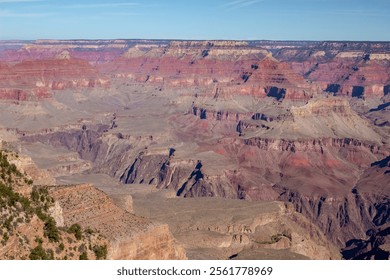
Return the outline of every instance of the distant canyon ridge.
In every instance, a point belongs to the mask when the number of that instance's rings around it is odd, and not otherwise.
[[[34,41],[0,41],[0,138],[10,149],[29,159],[36,168],[31,177],[36,184],[59,185],[91,183],[111,197],[118,207],[163,225],[164,235],[169,244],[179,244],[169,256],[196,258],[307,258],[388,259],[390,249],[390,42],[246,41],[121,40],[38,40]],[[175,220],[170,205],[185,216],[190,204],[201,214]],[[221,215],[221,224],[204,217],[205,208],[214,216]],[[123,206],[123,194],[133,199],[134,206]],[[148,243],[147,247],[158,256],[164,256],[159,250]],[[225,215],[235,207],[241,209],[239,214]],[[138,258],[154,258],[143,251]],[[220,213],[212,205],[227,209]],[[123,252],[112,253],[108,255],[125,256]],[[81,190],[91,190],[82,184]],[[182,203],[187,198],[192,204]],[[232,202],[221,203],[219,199]]]

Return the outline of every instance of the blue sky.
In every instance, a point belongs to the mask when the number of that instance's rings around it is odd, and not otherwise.
[[[69,0],[0,0],[0,39],[94,39],[137,38],[160,39],[238,39],[255,40],[259,39],[282,40],[355,40],[390,41],[390,0],[207,0],[112,0],[81,0],[77,1]]]

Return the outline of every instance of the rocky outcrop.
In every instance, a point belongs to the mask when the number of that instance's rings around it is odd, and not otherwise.
[[[265,202],[223,199],[214,197],[185,199],[181,198],[172,198],[162,197],[165,192],[161,191],[149,192],[142,195],[135,193],[134,200],[135,212],[154,220],[167,222],[172,230],[174,236],[182,242],[188,253],[189,258],[202,259],[226,259],[245,250],[254,251],[260,248],[267,248],[278,252],[287,259],[290,252],[300,254],[301,258],[322,259],[339,259],[340,255],[335,247],[329,243],[317,227],[313,225],[300,214],[296,213],[293,208],[280,202]],[[158,200],[158,207],[155,206]],[[177,212],[182,213],[177,216]],[[255,259],[259,256],[250,259]]]
[[[167,225],[160,225],[152,228],[147,231],[129,238],[118,241],[115,240],[111,245],[111,249],[107,258],[119,260],[123,259],[142,260],[179,260],[186,259],[186,254],[184,248],[180,245],[177,242],[172,235]]]
[[[1,195],[0,202],[0,229],[1,233],[0,252],[0,259],[29,259],[33,260],[66,259],[106,259],[106,239],[91,231],[74,224],[67,228],[64,223],[62,210],[58,202],[49,195],[47,187],[37,186],[33,186],[33,181],[19,170],[16,165],[8,160],[15,162],[22,161],[17,154],[7,151],[0,151],[1,162],[0,169],[2,175],[0,181],[0,189]],[[19,166],[24,164],[16,164]]]
[[[209,110],[206,108],[202,108],[200,107],[194,106],[190,109],[192,109],[192,113],[200,119],[209,119],[219,121],[227,121],[234,122],[236,123],[245,118],[249,118],[253,115],[250,113],[242,113],[223,111],[217,111]]]
[[[144,154],[144,152],[141,152],[130,166],[123,173],[120,178],[121,182],[126,184],[137,183],[141,184],[144,183],[151,184],[155,184],[160,182],[164,176],[165,169],[168,164],[168,154],[151,154],[153,155]]]
[[[98,138],[110,127],[107,125],[103,125],[88,127],[85,125],[81,125],[78,130],[73,128],[69,129],[65,129],[64,131],[51,131],[29,135],[24,133],[23,140],[30,143],[39,142],[45,143],[46,142],[50,143],[54,147],[64,147],[79,154],[81,158],[86,159],[91,161],[95,161],[99,153],[99,149],[103,149],[102,141]]]
[[[294,140],[258,138],[251,138],[249,139],[243,139],[243,143],[246,145],[255,146],[260,149],[265,150],[269,150],[288,151],[293,153],[300,152],[307,152],[312,151],[318,153],[323,154],[326,148],[330,148],[345,149],[345,152],[352,154],[358,149],[364,150],[371,153],[382,155],[380,146],[373,143],[361,141],[353,139],[343,138],[345,139],[336,139],[330,138],[307,140],[304,139],[300,140]],[[366,166],[369,162],[368,158],[365,162]],[[386,153],[385,151],[382,152]]]
[[[310,197],[306,195],[283,188],[274,186],[281,195],[279,199],[290,202],[294,205],[297,212],[301,213],[316,223],[333,242],[339,246],[343,246],[350,236],[354,236],[362,238],[365,236],[365,232],[367,228],[371,228],[373,225],[368,214],[367,209],[364,209],[365,205],[362,201],[352,195],[348,195],[342,198],[324,196],[318,197]]]
[[[25,173],[38,185],[54,185],[55,183],[55,178],[48,172],[39,168],[38,167],[31,158],[25,155],[21,156],[18,156],[18,158],[10,161],[23,173]]]
[[[107,237],[110,242],[108,250],[108,258],[113,259],[185,259],[185,251],[172,236],[167,226],[153,223],[144,218],[138,217],[117,207],[104,193],[94,188],[90,185],[77,185],[79,186],[61,187],[55,187],[51,189],[51,194],[59,203],[62,209],[63,221],[65,225],[79,224],[83,227],[87,227],[98,230],[102,235]]]

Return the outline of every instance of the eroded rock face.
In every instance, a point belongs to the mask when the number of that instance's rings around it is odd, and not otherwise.
[[[111,245],[111,250],[108,257],[111,259],[122,260],[128,259],[137,260],[182,260],[187,258],[184,248],[174,239],[167,225],[160,225],[154,227],[147,231],[137,235],[118,241],[114,241]]]
[[[2,89],[1,95],[1,99],[17,100],[21,101],[26,100],[39,100],[52,97],[53,91],[69,89],[103,87],[109,86],[109,80],[97,72],[87,61],[78,59],[70,58],[68,53],[68,58],[61,56],[54,57],[46,60],[35,60],[21,61],[14,65],[4,67],[0,66],[0,72],[3,74],[0,80],[0,85]]]
[[[375,132],[363,134],[364,130],[373,131],[369,123],[358,116],[345,101],[336,98],[312,103],[302,107],[293,108],[292,116],[271,121],[266,117],[259,116],[256,121],[275,123],[273,131],[280,125],[285,125],[295,118],[310,118],[318,120],[322,118],[334,127],[329,138],[316,138],[316,135],[305,136],[309,139],[299,139],[293,134],[286,134],[286,139],[278,139],[273,135],[267,135],[267,131],[262,135],[250,138],[248,130],[243,130],[246,135],[240,138],[223,138],[211,147],[207,147],[214,153],[206,154],[203,159],[184,159],[177,156],[177,152],[169,148],[161,151],[144,150],[143,145],[149,145],[153,142],[147,136],[140,146],[135,145],[135,138],[126,143],[123,136],[113,135],[109,136],[111,132],[101,132],[85,130],[53,133],[25,136],[24,140],[48,142],[59,147],[66,144],[69,149],[79,152],[80,156],[93,161],[98,170],[106,170],[111,175],[126,184],[155,184],[161,189],[173,189],[177,196],[190,197],[220,197],[253,200],[281,200],[293,203],[296,211],[303,214],[314,222],[337,246],[343,246],[352,236],[363,238],[367,229],[377,226],[373,222],[375,215],[385,215],[386,207],[378,207],[377,214],[372,209],[373,205],[385,205],[381,198],[375,194],[375,188],[370,189],[371,194],[358,196],[352,192],[355,182],[360,178],[362,170],[369,168],[370,164],[389,154],[386,147],[376,141]],[[339,129],[332,118],[344,117],[345,125]],[[214,156],[223,169],[217,171],[212,166]],[[234,158],[236,164],[230,168],[224,168],[227,164],[228,158]],[[354,134],[356,138],[331,138],[334,134],[342,136]],[[197,119],[200,125],[204,120]],[[132,142],[132,149],[127,149]],[[79,135],[76,139],[71,135]],[[222,121],[212,120],[217,123]],[[386,175],[383,180],[388,180]]]
[[[213,197],[204,198],[173,198],[169,196],[169,192],[162,190],[149,192],[140,186],[129,186],[128,191],[134,195],[134,210],[137,214],[148,217],[153,220],[166,221],[171,229],[174,236],[181,241],[188,254],[189,258],[196,259],[211,258],[224,259],[240,253],[246,250],[253,252],[259,249],[268,249],[278,251],[281,257],[287,258],[291,254],[299,254],[301,258],[322,259],[339,259],[340,255],[335,246],[329,243],[317,227],[313,225],[300,214],[296,213],[293,208],[280,202],[254,202],[239,200],[232,200]],[[253,260],[262,256],[254,254]],[[178,217],[177,212],[181,213]]]
[[[219,88],[219,97],[227,97],[238,94],[255,96],[261,98],[268,96],[280,101],[284,99],[305,100],[322,91],[337,95],[361,98],[380,97],[384,96],[389,82],[389,43],[366,43],[358,44],[351,42],[343,44],[328,42],[276,42],[260,41],[254,42],[222,41],[189,41],[185,42],[140,40],[104,41],[42,41],[8,44],[4,42],[4,48],[0,54],[0,71],[1,75],[0,84],[9,91],[2,94],[3,98],[20,100],[50,97],[52,90],[62,90],[70,88],[101,87],[109,87],[113,78],[119,78],[127,82],[152,85],[162,88],[202,87],[206,94],[211,95],[215,86]],[[36,89],[46,90],[46,95],[39,93]],[[24,82],[27,87],[20,87],[19,82]]]
[[[168,227],[162,224],[155,224],[144,218],[138,217],[117,207],[108,196],[89,185],[77,185],[79,186],[61,187],[54,187],[51,191],[52,196],[58,201],[62,210],[63,221],[65,225],[69,226],[76,223],[81,225],[82,227],[96,229],[110,241],[108,253],[108,258],[113,259],[185,259],[186,257],[184,249],[177,242],[172,236]]]

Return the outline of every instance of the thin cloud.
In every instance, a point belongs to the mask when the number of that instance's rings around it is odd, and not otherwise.
[[[232,1],[224,4],[220,7],[228,7],[233,6],[239,4],[243,2],[245,2],[248,0],[235,0],[237,1]]]
[[[263,0],[253,0],[251,1],[246,1],[243,3],[239,5],[238,4],[238,8],[244,7],[251,6],[257,3],[265,1]]]
[[[123,2],[121,3],[104,3],[86,4],[75,4],[63,6],[66,8],[76,8],[74,9],[83,8],[105,8],[120,7],[133,6],[137,6],[141,4],[133,2],[131,3],[127,2]]]
[[[251,6],[257,3],[265,1],[263,0],[236,0],[227,3],[221,6],[221,7],[226,8],[234,9],[246,7]]]

